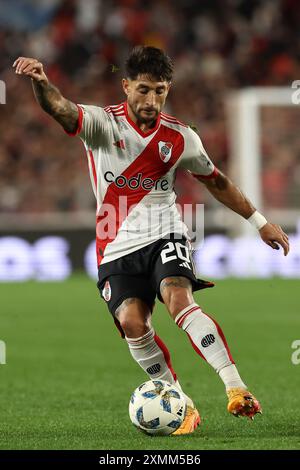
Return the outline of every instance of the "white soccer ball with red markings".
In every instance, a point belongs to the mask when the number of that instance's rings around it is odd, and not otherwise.
[[[132,422],[136,427],[148,434],[153,435],[168,435],[174,432],[182,423],[184,419],[186,410],[186,401],[181,391],[175,386],[163,380],[150,380],[140,385],[132,394],[129,403],[129,415]]]

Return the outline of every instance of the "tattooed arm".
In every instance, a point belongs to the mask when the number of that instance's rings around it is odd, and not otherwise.
[[[36,59],[23,57],[19,57],[13,64],[16,74],[29,76],[32,80],[32,83],[35,96],[42,109],[49,114],[58,122],[59,122],[66,131],[71,133],[75,132],[77,128],[79,115],[77,105],[63,97],[59,90],[54,85],[50,83],[43,69],[43,64]]]
[[[254,213],[255,209],[251,202],[235,184],[225,175],[219,170],[216,176],[212,178],[201,178],[201,176],[196,178],[203,183],[207,188],[213,197],[238,214],[247,219]]]

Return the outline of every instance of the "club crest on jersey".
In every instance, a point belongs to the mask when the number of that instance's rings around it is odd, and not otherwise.
[[[107,303],[111,298],[111,287],[109,281],[106,281],[104,286],[104,290],[103,288],[102,292],[103,297]]]
[[[159,153],[161,160],[165,163],[167,163],[170,159],[172,155],[172,150],[173,144],[169,142],[167,142],[159,141],[158,144],[159,149]]]

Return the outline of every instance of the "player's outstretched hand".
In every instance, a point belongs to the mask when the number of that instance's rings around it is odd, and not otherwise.
[[[287,235],[282,229],[279,225],[270,223],[268,223],[262,227],[259,232],[261,237],[264,242],[274,249],[278,250],[280,249],[279,245],[281,245],[283,249],[285,257],[289,251],[289,240]]]
[[[36,59],[32,58],[24,57],[18,57],[13,64],[13,66],[15,69],[15,73],[21,75],[26,75],[39,82],[48,82],[48,79],[43,69],[43,64]]]

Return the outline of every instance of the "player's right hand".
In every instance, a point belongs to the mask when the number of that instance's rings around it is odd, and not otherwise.
[[[259,231],[262,240],[267,244],[274,249],[278,250],[280,249],[279,245],[281,245],[284,251],[285,257],[289,252],[290,248],[288,235],[282,230],[281,226],[269,222],[263,226]]]
[[[15,69],[15,73],[21,75],[26,75],[39,82],[48,82],[48,79],[43,69],[43,64],[36,59],[32,58],[24,57],[18,57],[13,64],[13,66]]]

